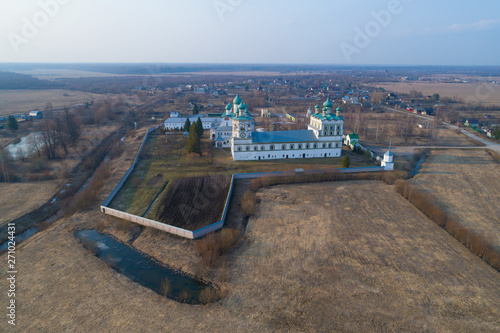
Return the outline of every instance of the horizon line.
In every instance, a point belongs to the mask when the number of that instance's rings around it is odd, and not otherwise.
[[[257,65],[264,66],[326,66],[349,67],[500,67],[500,65],[494,65],[490,64],[484,65],[473,65],[467,64],[453,65],[431,64],[338,64],[330,63],[332,64],[322,63],[248,63],[228,62],[224,63],[184,62],[68,62],[62,61],[64,62],[0,62],[0,64],[14,64],[61,65],[125,65],[123,64],[132,65],[148,65],[152,64],[159,65],[240,65],[253,66]]]

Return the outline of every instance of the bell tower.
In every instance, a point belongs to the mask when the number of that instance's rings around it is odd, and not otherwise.
[[[233,118],[233,138],[235,139],[246,140],[251,139],[252,133],[254,130],[254,122],[247,109],[247,105],[243,102],[239,107],[238,117]]]

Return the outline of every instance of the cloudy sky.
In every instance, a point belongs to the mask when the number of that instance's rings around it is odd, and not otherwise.
[[[290,63],[313,64],[376,64],[399,65],[500,65],[500,0],[465,1],[423,0],[307,0],[104,0],[0,0],[0,62],[112,62],[193,63]]]

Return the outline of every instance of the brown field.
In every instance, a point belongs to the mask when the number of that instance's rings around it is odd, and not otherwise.
[[[102,95],[76,91],[55,89],[51,90],[0,90],[0,116],[4,116],[19,113],[26,114],[31,110],[43,110],[48,102],[52,103],[54,108],[82,104],[87,101],[91,101],[93,96],[95,98],[93,99],[105,97]]]
[[[16,331],[84,331],[88,332],[147,331],[184,332],[188,331],[221,332],[229,330],[236,332],[324,332],[399,331],[464,332],[494,332],[500,329],[500,275],[397,195],[391,186],[372,181],[354,181],[274,187],[257,193],[261,202],[255,217],[250,219],[245,236],[239,246],[225,257],[222,264],[204,276],[220,285],[225,296],[219,303],[206,306],[193,306],[177,303],[144,288],[119,274],[82,247],[73,235],[72,228],[88,228],[101,219],[107,224],[106,231],[124,238],[124,233],[112,227],[113,223],[96,210],[56,222],[52,227],[28,240],[17,250],[18,274],[17,286],[19,307]],[[184,268],[195,267],[196,255],[192,242],[146,229],[133,244],[146,253],[155,253],[158,260],[177,267],[182,263]],[[6,272],[1,271],[0,280],[6,281]]]
[[[412,179],[410,183],[420,188],[423,192],[431,194],[437,198],[437,204],[448,213],[456,215],[459,219],[462,225],[478,234],[483,235],[495,246],[500,246],[500,165],[484,150],[433,150],[430,157],[424,163],[419,174]]]
[[[0,197],[0,225],[2,225],[35,209],[38,208],[49,200],[56,192],[60,181],[53,181],[32,182],[26,183],[0,183],[0,193],[3,193]]]
[[[19,73],[32,76],[42,80],[49,80],[49,81],[66,78],[77,78],[100,77],[112,77],[123,76],[118,74],[83,71],[79,70],[61,69],[35,69],[31,70],[18,71]]]
[[[157,211],[153,213],[154,207],[148,217],[154,220],[185,229],[194,231],[220,221],[227,197],[231,180],[231,177],[227,175],[219,175],[221,176],[185,178],[177,179],[171,182],[166,189],[164,195],[159,198],[156,209]]]
[[[413,90],[422,92],[424,96],[427,95],[432,95],[435,93],[439,93],[441,97],[447,97],[452,98],[456,97],[461,98],[466,102],[481,103],[495,105],[500,105],[500,87],[498,84],[494,85],[489,83],[486,85],[490,88],[477,88],[482,85],[478,83],[448,83],[426,82],[392,82],[390,83],[386,83],[374,84],[374,86],[383,88],[389,91],[404,93],[408,93]],[[477,98],[483,96],[488,93],[490,95],[485,99]],[[476,96],[476,89],[479,89],[479,95]],[[491,88],[495,93],[489,93]]]

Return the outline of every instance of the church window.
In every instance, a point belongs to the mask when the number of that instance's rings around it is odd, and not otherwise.
[[[282,145],[282,149],[285,150],[286,149],[286,145]]]
[[[261,149],[262,151],[266,149],[265,148],[264,146],[261,146]]]
[[[270,150],[274,150],[275,146],[273,145],[271,145],[270,148]]]
[[[298,147],[298,149],[302,149],[302,144],[299,144]]]
[[[248,146],[246,146],[246,151],[250,151],[250,147]]]
[[[238,151],[242,151],[242,148],[240,147],[237,148]]]

